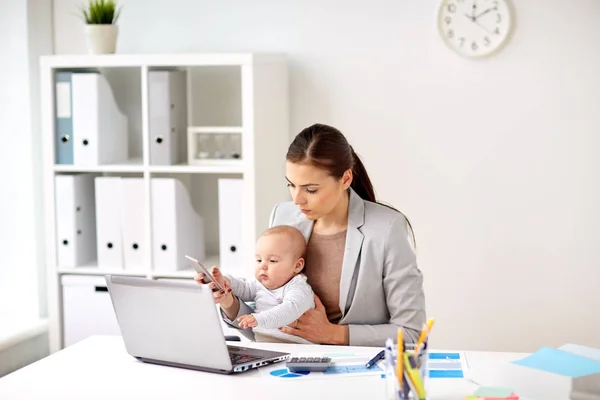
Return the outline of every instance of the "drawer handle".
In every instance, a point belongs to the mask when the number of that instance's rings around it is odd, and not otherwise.
[[[95,286],[95,291],[98,292],[108,292],[108,288],[105,286]]]

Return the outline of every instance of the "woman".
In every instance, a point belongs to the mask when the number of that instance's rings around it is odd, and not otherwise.
[[[383,346],[386,339],[396,337],[398,328],[402,328],[406,342],[416,342],[426,319],[422,275],[416,264],[416,258],[408,238],[408,222],[404,215],[393,208],[377,204],[373,188],[364,166],[341,132],[327,125],[316,124],[301,131],[289,147],[286,159],[286,177],[293,201],[276,205],[272,212],[270,226],[291,225],[302,231],[307,241],[305,272],[315,294],[316,308],[308,311],[291,326],[282,327],[280,331],[304,338],[314,343],[362,346]],[[215,292],[215,301],[221,305],[225,321],[234,326],[237,317],[252,312],[247,305],[228,293],[223,294]],[[217,271],[214,278],[222,283],[222,277]],[[198,274],[195,279],[202,283],[203,276]]]

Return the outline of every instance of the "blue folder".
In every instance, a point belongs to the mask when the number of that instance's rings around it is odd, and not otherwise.
[[[73,164],[73,146],[72,89],[71,80],[72,72],[68,71],[60,71],[55,74],[55,106],[54,110],[55,122],[55,148],[56,164]]]

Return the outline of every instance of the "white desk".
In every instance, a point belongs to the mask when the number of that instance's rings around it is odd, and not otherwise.
[[[125,398],[166,399],[212,399],[216,400],[237,399],[282,399],[286,400],[329,399],[364,399],[373,400],[384,399],[384,380],[380,376],[346,377],[328,379],[280,380],[268,377],[256,370],[230,376],[148,364],[137,361],[126,352],[120,336],[95,336],[80,342],[0,379],[0,399],[102,399]],[[430,379],[430,399],[464,399],[465,394],[471,394],[478,386],[465,379],[450,378],[446,379]],[[291,352],[335,352],[346,351],[358,353],[369,352],[375,354],[377,350],[370,348],[254,343],[244,343],[244,345]],[[509,361],[522,357],[520,353],[466,352],[467,362],[471,367],[479,361]]]

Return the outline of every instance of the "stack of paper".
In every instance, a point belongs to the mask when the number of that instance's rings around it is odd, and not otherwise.
[[[474,394],[465,398],[467,400],[519,400],[519,396],[511,389],[504,388],[484,387],[480,387]]]
[[[600,350],[569,344],[557,349],[546,347],[524,358],[511,363],[491,364],[477,368],[471,368],[471,379],[481,386],[513,388],[515,393],[532,400],[577,400],[600,399]]]

